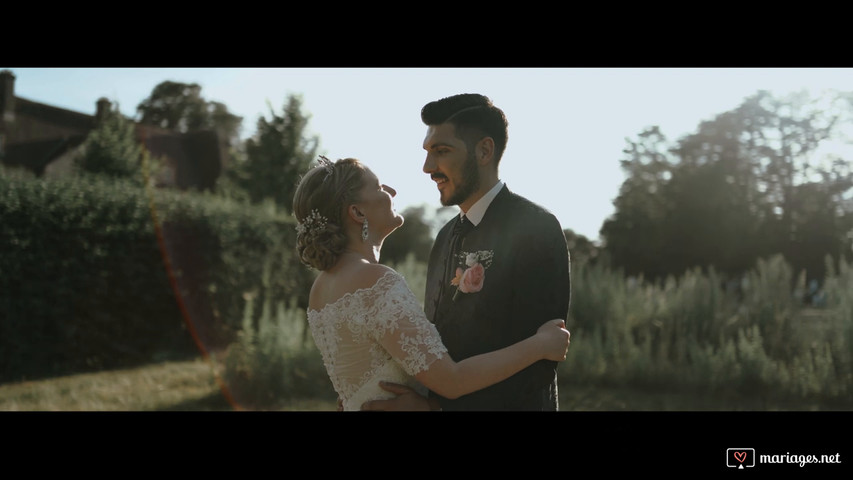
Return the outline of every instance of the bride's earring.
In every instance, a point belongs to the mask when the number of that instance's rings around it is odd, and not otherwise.
[[[366,218],[365,218],[363,222],[362,233],[362,240],[366,242],[368,237],[368,222]]]

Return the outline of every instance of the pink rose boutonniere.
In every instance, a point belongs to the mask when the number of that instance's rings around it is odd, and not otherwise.
[[[485,271],[491,264],[494,255],[494,251],[478,251],[476,252],[463,252],[458,256],[465,259],[465,264],[467,268],[457,268],[455,277],[451,281],[451,285],[458,287],[452,299],[455,300],[460,292],[465,293],[475,293],[480,291],[483,287],[485,276]]]

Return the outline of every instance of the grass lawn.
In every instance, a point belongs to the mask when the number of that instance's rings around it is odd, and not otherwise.
[[[210,363],[200,359],[194,361],[161,363],[133,369],[74,375],[44,380],[19,382],[0,385],[0,411],[235,411],[222,393]],[[689,393],[663,393],[626,388],[609,388],[593,386],[560,386],[561,411],[761,411],[774,410],[793,411],[850,410],[852,406],[835,407],[804,402],[782,402],[752,398],[715,398],[711,396]],[[335,411],[335,399],[301,399],[282,403],[280,411]]]

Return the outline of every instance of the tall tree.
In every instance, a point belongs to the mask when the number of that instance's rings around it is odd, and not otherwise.
[[[137,106],[137,112],[139,116],[139,123],[152,125],[165,129],[183,133],[205,129],[213,129],[218,131],[234,145],[238,139],[242,118],[230,113],[225,105],[218,102],[205,100],[201,95],[202,87],[195,83],[190,84],[170,81],[163,81],[152,90],[152,94]]]
[[[386,238],[382,250],[382,260],[396,263],[404,261],[408,255],[412,254],[417,261],[424,262],[428,261],[430,251],[433,243],[432,228],[430,223],[427,219],[427,205],[406,207],[401,213],[405,220],[403,225],[392,235]]]
[[[310,116],[302,112],[302,97],[298,95],[289,95],[279,116],[270,105],[270,118],[260,117],[257,122],[257,129],[255,135],[245,141],[245,157],[236,163],[228,174],[231,181],[245,191],[251,202],[256,203],[271,198],[277,206],[287,213],[292,212],[292,201],[299,178],[308,170],[311,162],[316,159],[319,137],[307,135],[306,130]]]
[[[797,270],[805,269],[810,277],[820,279],[823,272],[823,257],[829,254],[837,257],[847,244],[851,209],[842,202],[852,187],[849,162],[836,158],[828,164],[819,156],[821,147],[838,136],[837,127],[843,111],[838,109],[838,102],[811,99],[802,93],[778,100],[766,92],[759,92],[744,101],[739,107],[700,124],[696,133],[684,137],[669,148],[658,130],[651,129],[641,133],[638,141],[629,143],[623,165],[628,176],[615,202],[616,212],[602,227],[605,248],[614,265],[634,274],[641,273],[654,277],[678,273],[697,266],[712,266],[724,272],[737,273],[749,268],[758,257],[782,252]]]
[[[666,138],[657,126],[642,131],[635,142],[629,141],[623,152],[626,157],[620,162],[627,175],[614,202],[615,214],[605,221],[600,232],[605,242],[604,246],[612,265],[622,268],[629,275],[643,274],[653,277],[664,275],[671,269],[659,256],[666,248],[663,226],[672,208],[668,197],[663,194],[663,189],[672,176],[673,165],[669,155]]]
[[[133,122],[123,116],[116,105],[100,121],[97,127],[89,133],[79,153],[73,161],[76,170],[82,173],[103,175],[115,178],[130,178],[141,181],[140,163],[143,151],[135,136],[135,128]]]
[[[573,266],[578,266],[582,264],[593,264],[598,260],[599,248],[596,244],[585,236],[577,233],[570,229],[564,229],[564,234],[570,254],[570,261]]]
[[[849,106],[843,102],[844,95],[829,94],[814,98],[803,92],[777,99],[767,92],[760,92],[745,101],[736,111],[742,119],[744,135],[744,155],[755,179],[755,211],[758,215],[756,222],[761,230],[758,242],[760,254],[782,253],[797,271],[805,270],[808,279],[822,280],[825,267],[824,256],[831,255],[838,258],[846,239],[848,217],[853,211],[844,207],[841,199],[853,187],[848,160],[824,153],[824,146],[841,139],[839,127],[850,114]]]

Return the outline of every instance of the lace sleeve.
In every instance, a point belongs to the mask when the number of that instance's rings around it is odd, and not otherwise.
[[[426,317],[417,299],[407,285],[403,277],[390,271],[377,284],[376,295],[367,300],[369,304],[367,324],[369,333],[395,360],[408,374],[413,376],[428,369],[433,362],[443,357],[447,351],[435,327]]]

